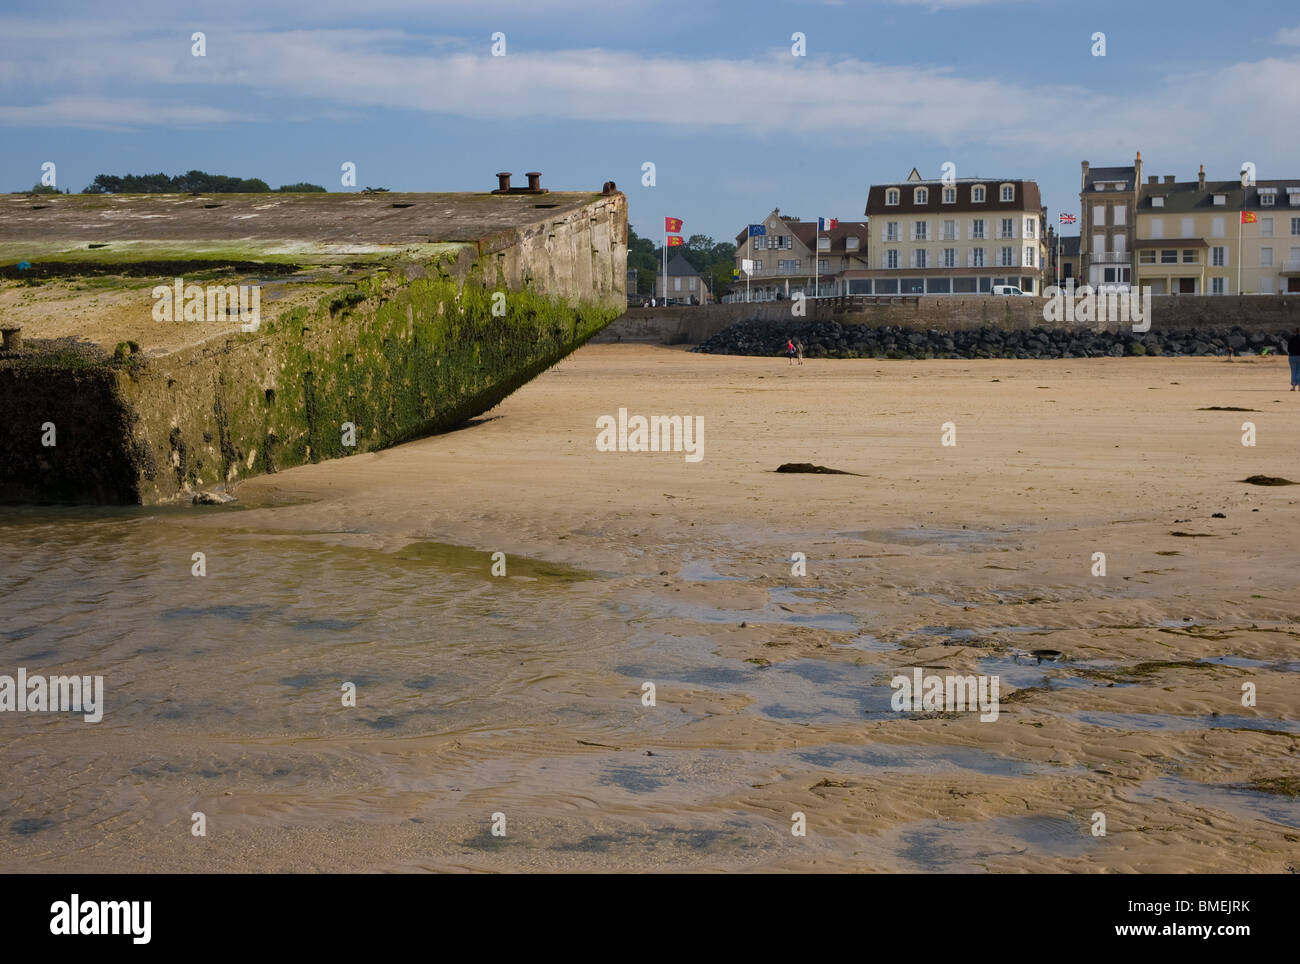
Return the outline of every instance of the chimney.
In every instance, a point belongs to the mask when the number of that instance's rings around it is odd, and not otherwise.
[[[1159,182],[1159,177],[1155,175],[1148,176],[1148,185],[1157,185]]]
[[[1164,185],[1173,185],[1176,179],[1174,175],[1166,175],[1164,178]]]
[[[1203,164],[1201,164],[1198,176],[1198,189],[1204,190],[1206,177]]]
[[[1087,185],[1089,169],[1090,166],[1088,161],[1085,160],[1081,162],[1082,173],[1081,192],[1087,191]]]
[[[1142,182],[1143,172],[1143,165],[1141,153],[1137,150],[1134,165],[1135,169],[1134,192],[1137,193]]]

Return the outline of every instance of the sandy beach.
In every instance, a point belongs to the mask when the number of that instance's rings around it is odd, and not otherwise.
[[[6,521],[12,628],[35,622],[48,582],[76,551],[102,605],[98,624],[130,628],[80,645],[92,608],[66,620],[64,641],[28,647],[103,664],[109,697],[104,723],[91,727],[65,719],[0,719],[0,761],[25,777],[1,791],[9,821],[35,821],[0,835],[0,867],[8,871],[685,870],[1268,872],[1300,871],[1300,554],[1300,487],[1244,484],[1252,474],[1300,479],[1295,429],[1300,393],[1287,393],[1286,359],[1171,358],[890,362],[706,356],[675,348],[611,344],[587,346],[464,429],[387,450],[252,479],[238,485],[239,506],[88,515],[80,536],[19,552],[60,522],[47,511]],[[971,712],[896,713],[889,679],[914,670],[1000,677],[1000,713],[990,722]],[[598,452],[596,420],[619,413],[703,417],[703,459],[689,463],[680,452]],[[777,474],[778,464],[807,462],[856,474]],[[206,550],[210,575],[198,581],[188,571],[191,550]],[[339,683],[359,679],[357,707],[340,706]],[[229,649],[212,648],[217,617],[229,621]],[[190,833],[194,811],[207,816],[207,837]],[[506,576],[491,575],[494,552],[505,553]],[[1256,445],[1242,445],[1243,422],[1254,423]],[[793,814],[804,814],[806,836],[792,835]]]

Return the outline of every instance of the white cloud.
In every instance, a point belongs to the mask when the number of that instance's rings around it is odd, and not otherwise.
[[[1139,148],[1153,156],[1185,157],[1235,142],[1260,155],[1298,153],[1300,135],[1291,124],[1257,125],[1255,116],[1289,116],[1288,91],[1300,90],[1300,58],[1275,58],[1165,79],[1145,89],[1141,98],[1074,86],[963,75],[954,68],[922,64],[899,66],[860,60],[803,60],[778,51],[755,59],[700,58],[600,49],[539,52],[512,48],[507,57],[490,57],[488,35],[469,41],[413,35],[398,29],[260,31],[247,29],[209,34],[207,58],[193,58],[172,32],[133,33],[121,26],[87,36],[43,24],[39,42],[23,40],[0,18],[0,101],[0,119],[9,125],[50,124],[91,127],[223,123],[246,118],[225,105],[256,98],[259,113],[275,117],[291,99],[294,120],[389,109],[492,120],[622,122],[676,129],[732,129],[736,135],[817,137],[864,143],[894,140],[945,145],[959,165],[963,146],[994,145],[1059,157],[1109,156]],[[6,87],[30,87],[34,79],[40,106],[14,106]],[[102,91],[123,91],[121,100],[104,97]]]
[[[1279,30],[1274,39],[1275,43],[1292,46],[1300,46],[1300,26],[1284,28]]]

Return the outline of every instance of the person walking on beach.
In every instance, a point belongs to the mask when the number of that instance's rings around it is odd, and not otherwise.
[[[1291,378],[1290,391],[1300,390],[1300,328],[1297,328],[1296,332],[1287,342]]]
[[[796,344],[797,355],[798,361],[798,365],[803,366],[803,346],[801,341]]]
[[[789,366],[793,366],[796,352],[793,340],[788,338],[787,342],[786,351]]]

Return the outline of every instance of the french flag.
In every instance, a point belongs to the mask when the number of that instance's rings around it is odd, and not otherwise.
[[[825,218],[818,217],[818,230],[821,231],[837,228],[838,224],[838,219],[831,218],[828,223]]]

